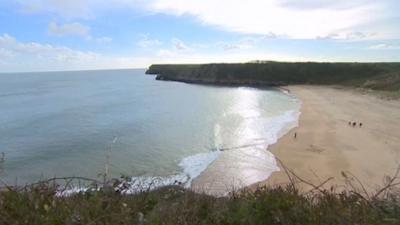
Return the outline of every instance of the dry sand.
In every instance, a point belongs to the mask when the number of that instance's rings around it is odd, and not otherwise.
[[[351,172],[360,180],[369,191],[375,190],[383,181],[383,176],[393,174],[400,163],[400,101],[393,101],[383,100],[371,95],[364,95],[356,91],[318,86],[289,86],[290,92],[302,101],[301,113],[298,127],[292,130],[278,141],[275,145],[270,146],[269,150],[282,161],[284,165],[294,171],[299,177],[316,184],[330,177],[334,178],[328,185],[336,185],[340,187],[345,183],[341,171]],[[258,185],[278,185],[288,183],[288,179],[282,168],[281,171],[273,173],[267,181],[259,183]],[[349,121],[363,122],[363,127],[353,127],[348,125]],[[309,189],[308,185],[302,185],[302,189]],[[297,138],[293,137],[297,132]]]

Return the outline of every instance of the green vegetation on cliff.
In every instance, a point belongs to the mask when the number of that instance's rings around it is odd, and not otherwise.
[[[192,224],[225,224],[223,225],[238,224],[304,225],[316,224],[320,225],[337,224],[345,225],[356,224],[400,224],[400,212],[399,195],[389,191],[380,198],[367,198],[356,192],[347,192],[335,193],[328,191],[317,192],[306,195],[299,193],[296,189],[289,186],[285,188],[261,189],[254,192],[244,192],[222,198],[218,198],[192,192],[176,186],[166,187],[152,191],[144,191],[136,194],[124,195],[111,190],[103,190],[83,192],[67,197],[56,196],[57,187],[50,183],[41,183],[20,189],[8,187],[0,192],[0,224],[9,225],[59,225],[68,224],[72,225],[89,224],[93,225],[98,224],[104,225],[111,224],[127,225],[134,224],[163,224],[167,225]]]
[[[286,62],[275,62],[270,61],[266,62],[239,63],[225,64],[189,64],[151,65],[146,73],[149,74],[157,74],[157,79],[164,80],[169,80],[198,83],[237,85],[279,85],[302,84],[337,85],[366,88],[375,90],[396,91],[400,90],[400,63],[332,63],[298,62],[294,63]]]

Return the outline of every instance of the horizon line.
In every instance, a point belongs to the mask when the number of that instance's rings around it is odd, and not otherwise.
[[[96,71],[100,71],[123,70],[134,70],[147,69],[153,65],[196,65],[219,64],[252,64],[250,63],[258,64],[274,62],[277,63],[349,63],[372,64],[381,64],[400,63],[400,61],[316,61],[293,61],[287,60],[289,61],[269,60],[253,60],[245,62],[218,62],[196,63],[153,63],[146,67],[134,67],[128,68],[124,67],[120,68],[100,68],[88,69],[54,70],[44,70],[22,71],[0,71],[0,75],[3,74],[27,73],[43,73],[66,72],[75,72]]]

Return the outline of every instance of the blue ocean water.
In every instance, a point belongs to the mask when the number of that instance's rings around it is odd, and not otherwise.
[[[22,184],[46,178],[66,176],[82,176],[95,178],[104,172],[108,154],[111,174],[116,177],[123,175],[137,177],[185,177],[190,180],[200,174],[211,163],[220,156],[220,150],[247,149],[251,152],[253,147],[265,149],[268,144],[274,143],[279,135],[297,122],[299,103],[296,99],[275,89],[260,89],[245,87],[224,87],[197,85],[174,82],[156,81],[153,76],[143,74],[146,70],[118,70],[0,74],[0,152],[5,152],[5,161],[0,174],[0,178],[10,184]]]

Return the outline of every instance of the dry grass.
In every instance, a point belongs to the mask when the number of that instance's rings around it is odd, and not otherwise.
[[[67,178],[61,187],[58,178],[22,187],[4,187],[0,193],[0,225],[18,225],[97,224],[169,224],[173,225],[186,224],[322,224],[400,224],[400,194],[396,188],[398,181],[399,169],[393,177],[388,177],[384,186],[374,194],[367,194],[357,188],[342,191],[338,193],[333,190],[321,189],[321,185],[309,184],[315,187],[312,192],[300,193],[296,187],[299,178],[293,172],[288,170],[288,175],[291,181],[286,187],[280,187],[272,188],[264,187],[252,192],[244,190],[231,193],[228,197],[217,198],[203,194],[195,193],[177,186],[170,186],[151,191],[147,189],[130,195],[120,194],[115,188],[125,181],[115,181],[106,185],[90,179],[74,178]],[[91,183],[88,191],[75,194],[68,197],[55,194],[66,186],[70,187],[78,181],[85,183]],[[354,182],[354,177],[345,173],[350,182]],[[354,186],[358,184],[356,180]]]

